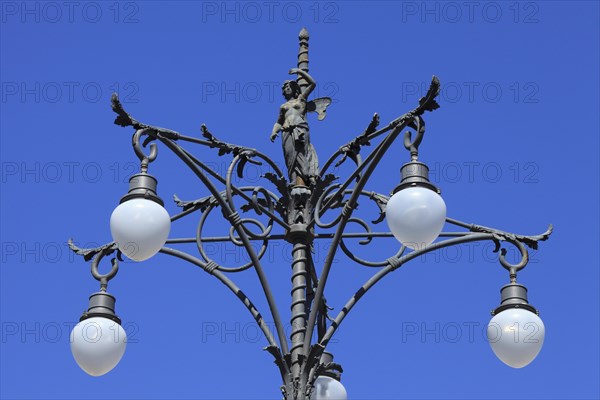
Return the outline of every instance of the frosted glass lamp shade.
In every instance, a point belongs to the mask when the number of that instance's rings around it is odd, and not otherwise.
[[[545,335],[545,328],[541,319],[534,313],[522,308],[510,308],[496,314],[491,320],[488,326],[487,331],[488,340],[495,355],[503,362],[507,365],[514,368],[521,368],[526,366],[532,362],[539,353],[543,344]]]
[[[314,387],[311,396],[311,400],[347,400],[347,393],[343,385],[337,380],[327,376],[319,376],[315,381]]]
[[[407,247],[416,250],[420,249],[432,243],[438,236],[441,232],[445,222],[446,216],[446,206],[444,201],[440,195],[428,188],[416,186],[407,188],[400,190],[393,195],[387,203],[386,212],[386,220],[391,231],[398,241]]]
[[[80,322],[72,329],[70,340],[71,351],[78,365],[88,374],[92,376],[100,376],[105,374],[112,370],[120,361],[126,349],[127,338],[124,329],[118,323],[107,318],[99,317],[91,317]]]
[[[121,252],[131,259],[138,261],[143,261],[155,255],[164,245],[169,235],[171,222],[169,215],[163,207],[154,201],[142,198],[135,198],[122,203],[113,211],[110,221],[110,227],[113,238]]]

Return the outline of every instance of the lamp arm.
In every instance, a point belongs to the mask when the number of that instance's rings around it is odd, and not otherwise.
[[[446,218],[447,222],[454,225],[469,229],[470,232],[480,232],[494,234],[496,246],[494,252],[500,251],[499,261],[502,266],[511,273],[511,275],[515,274],[526,266],[528,261],[528,252],[526,247],[537,250],[538,246],[538,242],[547,240],[553,232],[553,226],[551,223],[545,232],[538,235],[532,236],[516,234],[485,226],[467,223],[451,218]],[[520,253],[522,259],[516,264],[512,264],[507,261],[505,257],[508,251],[504,248],[500,249],[500,241],[506,241],[516,246]]]
[[[323,178],[326,171],[333,162],[338,156],[343,155],[343,157],[336,165],[336,167],[340,165],[349,157],[354,160],[358,167],[363,163],[359,154],[362,146],[369,145],[371,140],[393,129],[409,114],[403,115],[394,120],[383,128],[377,129],[380,121],[379,115],[375,112],[371,121],[363,133],[351,141],[339,148],[326,162],[320,172],[321,179]],[[410,113],[413,117],[410,126],[418,133],[413,141],[410,132],[405,132],[404,143],[405,147],[410,151],[412,157],[416,157],[420,143],[423,137],[424,131],[424,122],[421,116],[425,111],[433,111],[439,108],[439,104],[435,100],[440,91],[440,80],[435,76],[433,76],[428,91],[425,96],[419,99],[419,105]]]
[[[399,258],[395,257],[388,259],[388,266],[380,270],[370,278],[355,293],[346,303],[331,324],[326,333],[320,341],[311,347],[308,357],[310,364],[307,364],[307,378],[309,382],[315,379],[316,370],[319,365],[319,360],[321,355],[329,342],[345,318],[362,297],[377,283],[388,274],[414,258],[434,250],[454,245],[473,241],[494,240],[493,235],[484,233],[467,235],[432,244],[420,250],[412,252]]]
[[[138,121],[125,111],[116,94],[112,95],[111,101],[113,110],[117,113],[115,124],[125,127],[132,126],[138,131],[143,129],[149,137],[144,143],[145,145],[153,140],[158,139],[164,144],[187,165],[208,189],[217,201],[222,210],[224,216],[236,230],[251,259],[269,306],[277,330],[280,343],[284,353],[289,353],[288,345],[279,313],[268,282],[258,258],[248,239],[239,214],[231,209],[214,185],[204,174],[197,164],[197,160],[193,160],[187,151],[175,143],[175,140],[180,140],[192,141],[196,143],[218,148],[221,155],[232,152],[236,154],[253,150],[247,148],[231,145],[220,141],[209,132],[205,125],[201,126],[202,134],[208,140],[192,140],[188,137],[183,137],[177,132],[144,124]],[[282,175],[280,169],[274,168],[278,175]]]
[[[362,136],[357,137],[354,141],[340,148],[327,162],[321,172],[321,178],[324,179],[324,174],[335,158],[341,154],[345,154],[343,159],[335,165],[339,166],[346,158],[349,151],[356,156],[354,156],[357,167],[347,179],[341,184],[335,186],[339,188],[335,194],[328,197],[323,205],[321,205],[322,199],[318,199],[319,207],[319,212],[315,211],[315,216],[309,224],[309,227],[318,222],[316,220],[332,207],[331,206],[340,199],[343,194],[354,180],[360,181],[362,179],[361,172],[374,162],[376,166],[390,144],[387,140],[393,134],[389,133],[384,140],[380,142],[364,161],[358,153],[362,144],[371,142],[361,140]],[[411,151],[411,155],[416,154],[416,150],[422,139],[424,132],[424,122],[421,114],[427,110],[431,111],[425,102],[417,107],[413,110],[392,121],[385,127],[368,135],[369,139],[380,135],[391,130],[402,129],[409,127],[417,131],[417,135],[413,142],[410,141],[411,136],[410,132],[406,132],[404,137],[405,147]],[[429,92],[436,86],[436,79],[435,77]],[[430,100],[437,105],[432,94]],[[386,150],[381,153],[381,148],[386,146]],[[332,191],[331,185],[326,192]],[[397,137],[397,132],[392,136]],[[369,127],[365,132],[369,132]],[[436,110],[435,106],[432,110]],[[366,177],[368,178],[372,172]]]
[[[345,227],[356,205],[357,199],[372,173],[385,153],[391,145],[402,129],[408,125],[410,117],[398,124],[386,138],[382,142],[374,153],[372,161],[368,165],[364,174],[356,185],[352,193],[350,198],[344,206],[342,212],[342,216],[338,222],[338,226],[333,239],[324,263],[313,302],[313,304],[320,304],[331,267]],[[318,312],[318,307],[312,307],[308,320],[303,350],[303,354],[308,355]],[[317,360],[308,359],[303,368],[303,373],[308,375],[307,365],[310,369],[311,364]]]
[[[357,200],[367,182],[380,161],[403,128],[409,127],[420,126],[421,116],[425,111],[432,111],[440,107],[435,100],[439,92],[439,80],[434,76],[427,94],[419,100],[419,104],[416,108],[400,117],[391,123],[391,131],[361,165],[357,169],[361,169],[368,164],[364,173],[360,178],[353,190],[349,200],[344,205],[335,235],[324,263],[314,299],[314,304],[320,304],[333,260],[342,237],[343,232],[357,204]],[[303,349],[303,354],[309,355],[310,346],[317,316],[318,307],[313,307],[309,315]],[[303,367],[303,374],[307,376],[313,363],[319,360],[309,356]],[[343,186],[338,190],[340,194],[344,190]]]
[[[443,248],[475,241],[493,241],[496,245],[495,253],[499,250],[501,241],[505,241],[517,247],[521,255],[521,260],[516,264],[509,264],[505,259],[506,249],[502,248],[499,257],[499,261],[503,267],[513,273],[525,267],[528,260],[528,251],[526,247],[537,248],[538,241],[546,241],[552,233],[552,224],[543,234],[532,236],[518,235],[495,229],[461,222],[447,217],[449,223],[470,229],[471,233],[467,233],[461,236],[431,244],[401,257],[393,257],[388,260],[388,265],[372,276],[348,301],[335,318],[327,332],[317,345],[311,349],[311,359],[318,358],[347,315],[360,299],[378,282],[384,277],[413,259],[433,251]]]
[[[169,139],[173,141],[185,141],[219,149],[219,156],[231,153],[235,156],[239,155],[244,165],[248,162],[261,165],[260,161],[253,160],[253,158],[259,158],[268,164],[275,173],[265,177],[273,183],[285,179],[281,169],[268,157],[255,149],[228,143],[218,140],[203,123],[201,127],[202,134],[207,140],[186,136],[172,130],[143,123],[137,120],[127,113],[120,102],[117,94],[113,93],[111,100],[112,109],[117,115],[114,124],[124,127],[132,126],[136,131],[133,137],[133,146],[136,154],[142,163],[142,168],[147,168],[147,164],[156,158],[157,151],[156,144],[152,143],[150,147],[150,155],[145,155],[142,149],[159,136],[164,139]],[[226,180],[195,157],[186,150],[181,148],[184,153],[198,166],[225,185]],[[289,225],[257,203],[256,207],[270,217],[287,230]],[[249,197],[232,185],[231,190],[250,202]],[[144,142],[140,143],[141,136],[148,136]],[[238,171],[240,175],[243,168],[243,164]]]
[[[410,253],[399,258],[393,257],[388,260],[388,265],[373,275],[366,283],[362,285],[348,301],[335,318],[319,345],[324,348],[337,330],[344,319],[356,304],[374,285],[391,272],[399,268],[409,261],[417,257],[435,250],[451,246],[474,241],[494,240],[493,235],[486,233],[478,233],[450,239],[443,241],[434,243],[419,250]]]
[[[113,112],[118,113],[114,123],[123,127],[132,126],[138,131],[143,129],[145,134],[149,136],[144,143],[145,145],[153,140],[158,139],[183,161],[201,181],[214,197],[221,208],[224,216],[235,229],[252,262],[270,309],[277,331],[281,347],[284,354],[289,352],[289,348],[277,306],[271,291],[270,286],[262,268],[260,261],[251,245],[238,213],[231,209],[214,185],[206,176],[187,152],[174,141],[183,138],[180,134],[172,130],[150,126],[138,121],[125,111],[116,94],[113,94],[111,100]],[[219,148],[220,155],[231,152],[238,155],[240,151],[245,151],[249,149],[227,144],[216,139],[208,130],[205,125],[201,125],[202,133],[207,140],[194,140],[197,143]],[[280,169],[274,168],[278,174],[282,175]],[[182,139],[191,141],[187,136]]]
[[[221,208],[223,215],[234,228],[247,252],[252,262],[270,309],[277,331],[281,347],[284,353],[288,353],[288,345],[278,309],[267,279],[259,259],[254,250],[242,225],[242,221],[238,213],[232,210],[227,202],[213,184],[202,171],[186,153],[186,151],[171,139],[162,135],[160,132],[154,132],[155,138],[159,140],[167,147],[187,165],[214,197],[218,204]]]
[[[273,355],[275,362],[279,369],[283,380],[286,384],[289,379],[289,368],[273,335],[260,313],[253,303],[241,289],[219,269],[217,264],[211,261],[205,262],[182,251],[166,247],[163,247],[160,251],[161,253],[177,257],[201,268],[206,272],[213,276],[230,289],[249,311],[266,338],[270,346],[263,348]],[[91,267],[91,273],[94,278],[100,282],[102,291],[106,291],[108,283],[118,273],[118,263],[117,259],[121,259],[121,255],[115,243],[111,242],[97,248],[89,249],[79,248],[71,238],[68,242],[69,248],[75,253],[84,257],[85,261],[92,260]],[[116,251],[118,255],[111,260],[112,267],[109,272],[102,274],[99,271],[98,265],[104,257],[111,254]]]

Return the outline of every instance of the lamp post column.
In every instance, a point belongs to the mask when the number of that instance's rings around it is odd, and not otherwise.
[[[292,298],[291,309],[291,317],[290,321],[292,330],[290,335],[291,347],[290,349],[292,382],[292,387],[288,388],[287,399],[303,399],[305,389],[301,377],[301,368],[303,363],[306,362],[302,353],[306,331],[307,319],[307,256],[311,239],[309,231],[304,223],[292,224],[286,236],[286,240],[293,245],[292,252],[292,272],[291,281],[292,285],[291,294]]]

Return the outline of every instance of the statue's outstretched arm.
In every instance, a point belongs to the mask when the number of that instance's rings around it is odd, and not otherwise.
[[[314,89],[316,87],[316,83],[314,79],[305,71],[301,69],[297,68],[294,68],[289,71],[289,74],[297,74],[304,78],[309,84],[302,92],[301,95],[305,98],[303,99],[307,99],[310,94]]]

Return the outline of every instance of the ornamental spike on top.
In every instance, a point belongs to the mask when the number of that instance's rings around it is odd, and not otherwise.
[[[302,29],[299,33],[299,43],[298,60],[297,67],[307,72],[309,71],[308,64],[308,48],[309,34],[306,28],[302,28]],[[304,78],[299,76],[297,79],[297,83],[298,83],[302,91],[306,88],[309,84]]]

